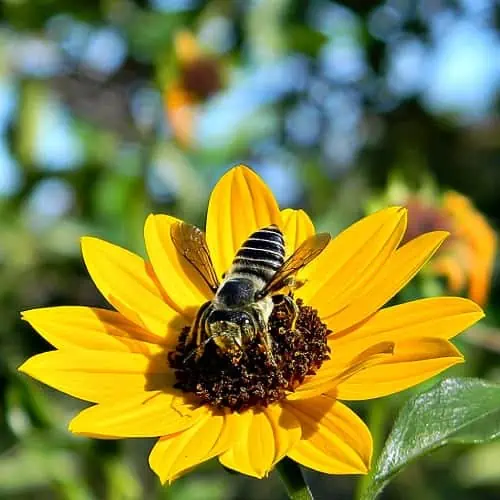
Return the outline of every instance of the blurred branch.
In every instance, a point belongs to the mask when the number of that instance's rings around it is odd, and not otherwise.
[[[16,136],[16,143],[15,145],[18,158],[25,168],[30,169],[32,168],[36,139],[39,132],[39,117],[42,106],[47,94],[46,86],[43,81],[26,79],[20,83],[20,92],[18,125],[15,130]]]
[[[119,78],[108,81],[104,81],[92,78],[88,75],[79,73],[56,76],[50,82],[52,89],[57,92],[64,104],[69,107],[75,116],[107,131],[113,131],[126,140],[137,140],[138,134],[130,113],[129,104],[132,78],[128,77],[128,82]]]
[[[472,344],[494,352],[500,354],[500,329],[487,326],[481,325],[472,327],[464,333],[463,338],[467,341]]]

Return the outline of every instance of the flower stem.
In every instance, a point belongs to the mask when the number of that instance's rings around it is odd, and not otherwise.
[[[299,465],[290,459],[286,457],[276,465],[276,469],[284,485],[288,495],[291,500],[314,500],[311,492],[305,480]]]

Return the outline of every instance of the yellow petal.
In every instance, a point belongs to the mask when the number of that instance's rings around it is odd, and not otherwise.
[[[470,219],[474,229],[470,237],[470,244],[473,249],[471,257],[469,279],[469,297],[480,305],[484,305],[487,301],[493,274],[497,243],[497,237],[495,231],[490,227],[485,219],[478,213],[477,213]]]
[[[453,241],[448,250],[450,260],[444,264],[444,272],[448,274],[450,287],[458,288],[461,275],[456,271],[460,270],[468,275],[469,283],[469,297],[482,306],[487,301],[492,275],[497,243],[497,235],[488,222],[466,197],[454,192],[445,193],[443,207],[453,219],[455,228]]]
[[[291,254],[307,239],[315,234],[314,226],[308,215],[302,210],[285,209],[281,211],[282,225],[286,247],[287,254]]]
[[[393,356],[395,343],[386,341],[371,346],[357,351],[344,349],[338,350],[334,350],[329,360],[325,361],[317,373],[306,378],[303,384],[298,387],[295,392],[288,395],[286,399],[290,401],[310,398],[327,392],[336,387],[343,381],[359,372],[384,361],[389,356]]]
[[[180,329],[185,325],[185,321],[174,309],[167,305],[155,281],[156,277],[150,268],[142,258],[130,252],[112,244],[96,238],[84,237],[82,241],[82,247],[83,257],[88,270],[94,282],[106,300],[131,321],[160,337],[166,337],[169,328]]]
[[[279,462],[295,445],[301,437],[302,432],[300,423],[293,414],[284,410],[280,405],[272,405],[263,410],[263,411],[269,420],[273,429],[274,437],[274,443],[275,449],[274,454],[273,465]]]
[[[298,290],[298,294],[307,303],[312,305],[320,311],[322,317],[327,317],[341,310],[360,294],[363,290],[380,271],[399,244],[406,228],[406,211],[398,207],[394,207],[379,212],[368,217],[355,224],[335,238],[317,259],[313,263],[313,269],[308,271],[308,280],[304,286]]]
[[[236,253],[246,238],[257,229],[273,224],[281,225],[281,217],[277,203],[272,193],[260,177],[247,167],[240,166],[232,169],[221,178],[215,187],[211,195],[208,208],[206,227],[206,235],[208,244],[216,270],[220,276],[229,268]]]
[[[179,62],[186,64],[195,62],[201,59],[204,55],[203,51],[194,35],[190,32],[186,30],[178,31],[174,36],[174,44],[175,56]]]
[[[349,348],[354,352],[359,352],[360,348],[368,343],[405,339],[422,336],[448,339],[458,334],[482,318],[484,314],[480,307],[470,300],[457,297],[438,297],[418,300],[380,310],[371,316],[365,321],[349,330],[345,330],[338,334],[332,334],[329,338],[329,345],[333,351],[339,350],[340,346]],[[329,327],[333,329],[333,325],[327,322]]]
[[[271,469],[274,457],[274,436],[273,429],[269,420],[264,413],[260,412],[254,413],[254,410],[249,410],[239,415],[238,422],[238,435],[236,441],[229,450],[219,457],[221,464],[231,469],[256,478],[261,478],[267,475]]]
[[[93,351],[85,349],[74,349],[66,351],[52,351],[34,356],[27,360],[18,370],[58,390],[78,398],[92,402],[102,402],[119,400],[125,397],[141,394],[147,391],[162,390],[168,390],[174,384],[174,376],[168,364],[166,352],[161,356],[150,357],[137,353],[115,352],[111,354],[105,351]]]
[[[171,389],[170,392],[153,391],[123,398],[119,400],[93,406],[82,411],[70,422],[69,429],[73,433],[96,438],[123,438],[154,437],[163,436],[185,430],[193,425],[208,412],[207,407],[195,407],[191,402],[184,398],[182,392]]]
[[[171,482],[191,468],[220,454],[231,444],[230,433],[226,431],[226,417],[221,415],[213,415],[207,412],[192,426],[183,432],[162,438],[158,440],[151,452],[149,459],[150,466],[159,477],[162,483]]]
[[[293,413],[300,422],[302,429],[302,437],[287,455],[302,465],[317,471],[330,474],[364,474],[369,471],[372,452],[372,440],[369,430],[359,417],[343,404],[328,396],[319,396],[308,400],[286,403],[286,409]]]
[[[451,255],[438,255],[432,262],[432,269],[436,274],[441,275],[447,280],[447,285],[449,292],[456,294],[461,292],[465,286],[467,278],[466,274],[467,270],[463,262],[455,256]]]
[[[166,300],[179,312],[188,318],[193,318],[201,304],[212,298],[213,294],[194,267],[181,255],[177,251],[172,241],[170,231],[173,224],[180,222],[177,218],[166,215],[150,215],[145,224],[145,239],[148,255],[156,275],[166,295]]]
[[[177,332],[173,332],[165,338],[158,337],[129,321],[119,313],[97,308],[73,306],[65,306],[29,310],[22,313],[22,317],[50,343],[55,347],[59,349],[81,348],[106,351],[140,352],[146,354],[153,354],[167,347],[174,348],[177,338]],[[163,347],[155,345],[161,343]]]
[[[361,400],[375,398],[395,393],[413,386],[438,374],[451,366],[463,362],[463,358],[459,351],[447,340],[436,338],[418,338],[396,342],[393,356],[379,364],[368,368],[355,374],[339,384],[335,391],[337,398],[347,400]]]
[[[238,418],[236,441],[229,450],[219,457],[220,462],[226,467],[244,474],[254,477],[261,478],[267,475],[278,461],[283,458],[300,438],[301,432],[300,424],[293,414],[285,411],[278,405],[273,405],[260,411],[247,411],[233,418]]]
[[[355,325],[375,312],[389,300],[410,281],[439,247],[449,233],[441,231],[436,231],[418,237],[399,248],[385,264],[377,275],[364,287],[359,296],[355,297],[345,308],[330,316],[327,321],[334,332],[340,332]],[[323,319],[328,316],[320,309]]]
[[[482,254],[478,252],[472,258],[469,279],[469,289],[468,296],[480,305],[486,304],[489,294],[493,272],[495,253],[487,254]]]
[[[177,82],[173,82],[166,90],[163,97],[163,103],[170,127],[174,136],[179,142],[181,146],[188,147],[192,146],[195,140],[195,129],[196,122],[199,112],[195,97],[192,93],[187,91]]]

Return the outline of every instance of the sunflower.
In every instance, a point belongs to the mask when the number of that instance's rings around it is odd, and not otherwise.
[[[450,297],[429,298],[381,309],[418,271],[448,236],[441,231],[424,234],[399,247],[406,228],[406,209],[391,207],[370,215],[342,232],[311,262],[298,273],[291,297],[299,313],[294,325],[278,300],[268,321],[275,363],[270,364],[264,352],[251,343],[236,362],[210,341],[201,356],[186,355],[186,335],[202,304],[213,299],[213,292],[189,261],[182,256],[171,236],[180,221],[168,215],[150,215],[144,227],[148,261],[101,239],[86,237],[82,240],[83,257],[93,282],[116,311],[85,307],[55,307],[25,311],[23,316],[56,350],[33,356],[18,369],[63,392],[94,404],[74,417],[68,428],[74,433],[95,438],[159,437],[149,457],[150,466],[163,482],[170,482],[201,463],[215,457],[227,468],[259,479],[265,476],[286,456],[302,465],[329,474],[366,474],[370,467],[373,440],[364,422],[342,402],[376,398],[409,388],[464,360],[449,339],[484,316],[480,308],[469,299]],[[237,251],[252,232],[275,224],[283,233],[289,255],[315,233],[313,223],[302,210],[280,209],[268,187],[248,167],[240,166],[223,175],[210,196],[206,225],[206,242],[219,280],[230,267]]]
[[[403,205],[408,211],[408,227],[403,242],[408,241],[426,232],[438,230],[450,231],[451,235],[435,255],[426,271],[431,274],[444,277],[448,291],[454,294],[460,293],[466,290],[469,297],[483,307],[487,302],[490,288],[497,245],[496,233],[486,219],[465,195],[452,191],[447,191],[442,194],[438,193],[435,184],[432,180],[428,180],[423,189],[412,192],[398,179],[392,180],[384,204],[390,201]]]
[[[490,289],[497,244],[496,234],[484,216],[478,211],[467,197],[456,192],[451,191],[444,194],[441,211],[448,220],[452,233],[450,240],[433,262],[432,267],[435,272],[447,278],[449,290],[453,293],[458,293],[468,287],[468,296],[477,303],[483,305],[487,302]]]
[[[176,77],[166,85],[164,95],[164,108],[175,138],[184,146],[189,146],[193,143],[195,123],[199,110],[199,105],[206,101],[223,87],[223,65],[220,59],[207,53],[202,50],[194,36],[189,31],[183,31],[176,34],[174,41],[175,62],[177,66]]]

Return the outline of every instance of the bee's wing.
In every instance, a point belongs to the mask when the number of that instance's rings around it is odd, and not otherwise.
[[[201,230],[194,226],[183,222],[179,222],[171,226],[171,237],[174,244],[179,253],[183,255],[186,260],[191,263],[214,293],[219,287],[219,281],[211,259],[209,251],[204,234]]]
[[[259,294],[262,298],[268,294],[283,288],[286,284],[287,279],[295,274],[301,269],[317,257],[326,247],[330,241],[331,237],[328,233],[319,233],[314,235],[302,243],[290,257],[285,261],[283,265],[276,273],[269,282]]]

